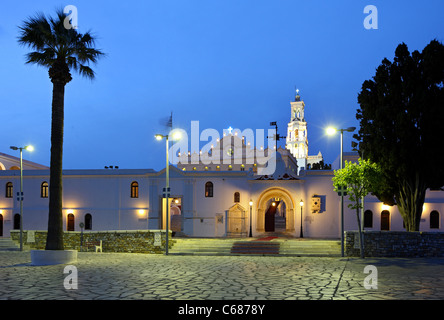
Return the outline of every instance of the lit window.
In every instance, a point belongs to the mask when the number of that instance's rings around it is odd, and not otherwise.
[[[213,197],[213,183],[211,182],[206,182],[205,187],[205,197]]]
[[[138,182],[135,181],[131,183],[131,198],[138,198],[139,196],[139,187]]]
[[[11,182],[7,182],[6,185],[6,190],[5,197],[8,198],[12,198],[13,196],[13,183]]]
[[[44,181],[41,185],[41,198],[48,198],[48,182]]]

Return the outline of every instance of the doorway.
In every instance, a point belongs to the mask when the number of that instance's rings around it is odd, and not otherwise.
[[[67,220],[67,231],[74,231],[75,227],[75,219],[74,214],[70,213],[69,215],[68,213]]]
[[[180,232],[182,228],[182,217],[181,212],[182,214],[182,209],[181,198],[173,198],[171,202],[170,209],[170,214],[171,228],[172,232]]]
[[[259,196],[256,219],[256,231],[261,232],[272,232],[285,233],[294,232],[295,228],[294,212],[294,202],[290,193],[285,189],[277,187],[273,187],[266,190]]]
[[[168,213],[169,219],[168,228],[173,232],[178,232],[182,231],[182,197],[169,197],[168,200],[169,211]],[[160,229],[166,229],[166,198],[161,198],[161,212]]]
[[[381,230],[389,231],[390,229],[390,212],[387,210],[385,210],[381,212]]]

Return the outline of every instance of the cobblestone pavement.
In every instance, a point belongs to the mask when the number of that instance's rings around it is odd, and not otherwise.
[[[30,252],[0,251],[0,299],[63,300],[69,299],[88,300],[128,299],[171,300],[305,300],[332,300],[431,299],[444,299],[444,259],[412,259],[316,257],[213,256],[173,256],[119,253],[79,253],[77,262],[73,264],[77,268],[78,289],[65,289],[64,282],[70,274],[64,272],[65,265],[45,266],[30,266]],[[375,276],[376,272],[364,273],[364,268],[368,265],[376,266],[377,273],[377,289],[365,289],[363,280],[369,275]]]

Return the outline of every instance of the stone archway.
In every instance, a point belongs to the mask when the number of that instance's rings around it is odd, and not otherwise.
[[[258,199],[257,213],[256,218],[256,230],[259,232],[265,232],[265,214],[267,210],[267,204],[271,198],[278,198],[285,203],[286,208],[285,229],[286,232],[293,232],[295,229],[295,206],[293,198],[289,192],[285,189],[278,187],[272,187],[262,192]]]

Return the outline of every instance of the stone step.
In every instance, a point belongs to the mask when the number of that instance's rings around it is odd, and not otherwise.
[[[246,240],[246,238],[239,239],[226,238],[222,239],[206,238],[179,238],[173,239],[173,247],[168,251],[172,254],[185,255],[266,255],[293,256],[340,256],[340,241],[334,240],[317,240],[292,238],[294,239],[269,236],[265,237],[255,238]]]
[[[280,253],[284,255],[303,256],[340,256],[341,252],[341,248],[340,241],[334,240],[298,240],[286,240],[282,241],[281,245],[281,249]]]
[[[20,246],[14,242],[11,238],[0,238],[0,250],[5,251],[14,251],[19,250]]]
[[[233,243],[237,239],[223,239],[201,238],[177,238],[173,240],[173,246],[168,252],[172,254],[185,255],[229,255]]]
[[[279,242],[263,241],[239,241],[234,243],[231,249],[231,254],[249,254],[270,255],[275,255],[279,254],[280,244]]]

